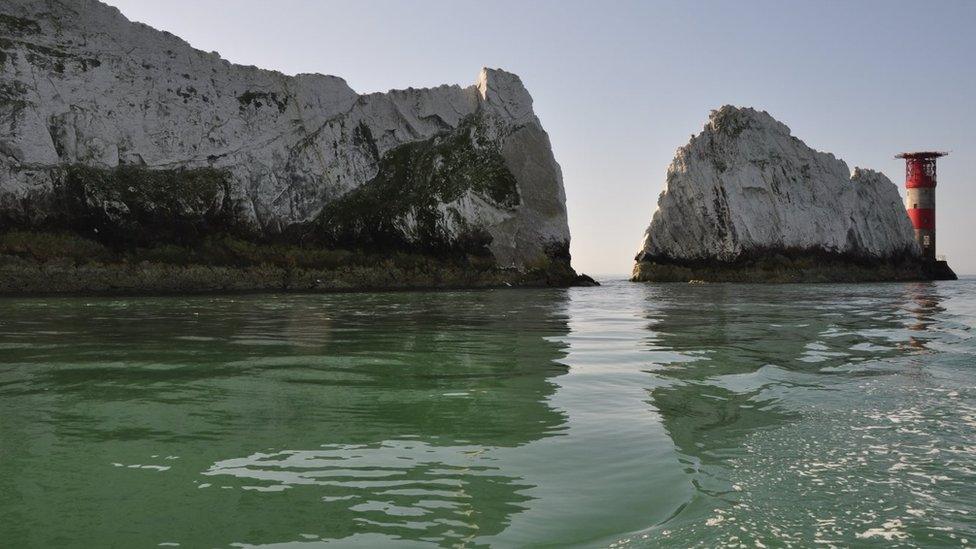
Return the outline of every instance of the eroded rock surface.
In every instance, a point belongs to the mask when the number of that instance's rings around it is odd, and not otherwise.
[[[420,248],[487,247],[499,266],[527,267],[555,258],[568,262],[569,235],[562,178],[547,136],[533,110],[531,98],[517,75],[485,68],[474,85],[400,90],[361,96],[338,77],[311,74],[292,76],[230,63],[215,53],[201,52],[175,36],[126,19],[118,10],[93,0],[5,0],[0,6],[0,223],[11,226],[42,227],[66,223],[88,232],[141,216],[150,220],[182,216],[195,229],[230,223],[243,224],[261,234],[319,238],[329,244],[412,246]],[[160,193],[160,180],[177,194],[188,170],[193,176],[186,197]],[[137,174],[141,170],[171,175]]]
[[[726,106],[712,113],[703,131],[678,150],[667,174],[667,181],[638,255],[638,261],[685,264],[734,261],[771,254],[840,256],[856,260],[883,260],[917,256],[919,251],[913,237],[913,230],[896,186],[881,173],[856,167],[852,174],[846,163],[831,154],[817,151],[790,134],[789,128],[762,111]]]

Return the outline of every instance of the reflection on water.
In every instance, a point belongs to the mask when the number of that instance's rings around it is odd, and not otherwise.
[[[947,320],[942,288],[933,284],[863,286],[663,286],[649,288],[645,306],[649,347],[681,352],[678,359],[656,365],[649,403],[658,412],[697,493],[675,515],[640,538],[680,545],[762,543],[777,545],[903,543],[954,544],[973,534],[972,503],[964,496],[976,473],[969,465],[976,457],[972,370],[941,371],[944,363],[920,358],[952,344],[966,343],[967,362],[972,365],[972,316],[968,325]],[[956,385],[961,379],[968,388],[964,397]]]
[[[19,547],[324,545],[375,547],[393,544],[452,546],[769,546],[966,546],[976,543],[976,503],[970,495],[976,478],[975,280],[954,283],[859,285],[652,285],[612,282],[604,287],[564,290],[116,299],[0,300],[0,544]]]
[[[506,524],[508,515],[519,511],[529,498],[518,491],[529,487],[525,483],[504,474],[488,454],[490,449],[483,446],[432,446],[422,441],[402,440],[366,445],[327,445],[317,450],[259,453],[247,457],[224,460],[213,465],[204,475],[215,477],[212,482],[228,483],[224,475],[235,477],[242,489],[273,492],[289,489],[313,489],[322,502],[321,512],[335,525],[328,530],[328,537],[342,537],[353,534],[367,526],[370,532],[383,534],[399,540],[410,539],[462,543],[480,535],[497,535]]]
[[[924,350],[929,337],[924,332],[937,323],[938,315],[947,311],[940,304],[941,298],[935,285],[927,283],[919,283],[908,286],[905,292],[906,298],[911,300],[906,306],[914,322],[908,323],[908,329],[914,332],[922,332],[918,334],[912,334],[909,338],[909,344],[913,347]]]
[[[478,292],[234,298],[15,301],[4,304],[2,386],[4,459],[0,474],[0,489],[21,503],[3,506],[15,538],[47,545],[69,539],[46,537],[51,518],[61,515],[62,530],[79,532],[78,544],[113,537],[120,521],[133,525],[123,539],[133,543],[159,543],[159,513],[165,509],[174,539],[185,539],[188,530],[197,544],[257,543],[343,537],[365,531],[406,539],[451,543],[500,532],[528,498],[519,492],[528,486],[494,459],[491,452],[561,433],[566,415],[546,405],[556,387],[550,379],[565,373],[563,345],[551,339],[566,335],[565,291],[544,292]],[[174,513],[171,507],[183,498],[215,510],[202,530],[196,513]],[[20,479],[65,487],[64,497],[45,497]],[[134,507],[120,503],[127,489],[155,491]],[[297,528],[255,529],[270,514]],[[92,480],[71,482],[75,474]],[[186,478],[163,480],[159,474]]]

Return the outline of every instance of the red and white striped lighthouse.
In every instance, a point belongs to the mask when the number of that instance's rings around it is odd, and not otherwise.
[[[923,258],[934,261],[936,257],[936,242],[935,238],[936,218],[936,159],[949,154],[944,152],[913,152],[897,154],[895,158],[903,158],[906,162],[906,207],[914,229],[916,239],[922,250]]]

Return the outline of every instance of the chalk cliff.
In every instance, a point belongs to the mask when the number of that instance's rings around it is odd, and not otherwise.
[[[67,227],[98,238],[148,244],[163,231],[181,242],[223,228],[286,241],[319,242],[330,247],[486,252],[497,266],[523,269],[550,261],[568,262],[569,237],[561,172],[525,87],[516,74],[484,68],[474,85],[399,90],[363,95],[355,92],[340,78],[307,73],[294,76],[230,63],[215,53],[201,52],[175,36],[126,19],[117,9],[93,0],[5,0],[0,6],[0,223],[7,227]]]
[[[846,163],[830,154],[816,151],[791,134],[789,128],[763,111],[727,106],[712,112],[704,130],[679,149],[667,172],[667,181],[638,254],[634,277],[638,280],[704,278],[749,280],[749,270],[779,271],[771,278],[796,279],[845,279],[843,272],[806,276],[803,271],[827,261],[850,263],[870,269],[873,263],[914,261],[920,252],[914,240],[912,227],[896,186],[880,172],[855,168],[852,174]],[[770,268],[769,259],[781,260],[781,268]],[[860,273],[852,278],[874,278],[870,274]]]

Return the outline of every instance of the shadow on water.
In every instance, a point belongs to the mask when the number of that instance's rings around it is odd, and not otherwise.
[[[5,495],[0,538],[38,545],[84,545],[108,540],[139,546],[171,541],[196,546],[348,539],[361,534],[450,545],[503,531],[511,515],[525,507],[527,484],[492,457],[495,449],[517,447],[565,431],[566,416],[547,403],[556,389],[552,379],[565,373],[566,295],[564,290],[109,300],[19,300],[0,302],[0,416],[0,433],[5,446],[0,464],[0,489]],[[162,533],[159,512],[167,513]],[[59,485],[57,493],[39,488]]]

